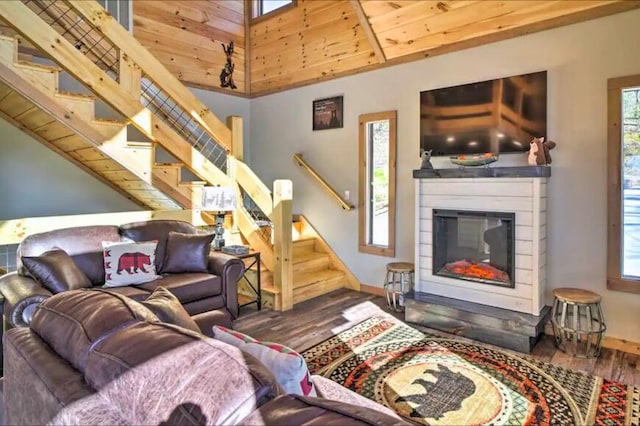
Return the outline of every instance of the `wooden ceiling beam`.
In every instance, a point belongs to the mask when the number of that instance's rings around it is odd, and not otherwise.
[[[360,0],[349,0],[349,1],[357,16],[360,24],[377,58],[380,63],[386,63],[386,57],[384,52],[381,46],[375,33],[372,28],[370,23],[364,11]]]

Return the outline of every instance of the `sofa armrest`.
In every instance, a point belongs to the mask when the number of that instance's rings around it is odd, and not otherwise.
[[[203,334],[209,337],[214,337],[213,330],[213,325],[223,326],[228,328],[232,328],[232,321],[229,313],[223,309],[218,309],[220,310],[209,311],[198,314],[191,317],[198,326]]]
[[[243,261],[237,257],[218,252],[211,252],[209,256],[208,267],[209,272],[220,277],[222,282],[223,294],[226,307],[234,321],[238,316],[238,282],[245,272],[245,265]]]
[[[14,272],[0,277],[0,291],[4,298],[4,315],[6,319],[12,327],[21,327],[28,326],[31,320],[37,306],[43,301],[53,294],[43,287],[35,280],[29,277],[21,276]]]

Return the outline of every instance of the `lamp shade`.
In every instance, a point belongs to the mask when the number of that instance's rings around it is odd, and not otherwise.
[[[231,211],[235,209],[236,201],[236,194],[234,188],[230,187],[216,186],[206,186],[203,188],[202,199],[202,209],[209,211]]]

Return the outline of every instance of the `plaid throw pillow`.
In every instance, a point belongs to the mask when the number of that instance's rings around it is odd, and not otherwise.
[[[317,396],[304,358],[299,354],[286,346],[271,342],[262,342],[242,333],[220,326],[213,326],[214,338],[228,344],[234,346],[258,359],[269,369],[285,392],[305,396]]]

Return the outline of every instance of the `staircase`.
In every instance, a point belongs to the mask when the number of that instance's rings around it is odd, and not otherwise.
[[[276,181],[273,194],[242,160],[242,123],[238,117],[230,117],[225,124],[218,119],[123,28],[95,2],[71,0],[59,1],[24,0],[12,2],[0,2],[0,17],[30,43],[89,89],[94,94],[64,93],[59,90],[61,68],[27,61],[18,49],[24,40],[0,36],[0,116],[143,207],[155,210],[200,208],[203,185],[230,185],[236,187],[239,203],[233,217],[233,225],[240,233],[242,241],[260,252],[266,272],[262,272],[265,305],[280,310],[290,309],[294,304],[342,287],[359,288],[359,283],[304,218],[299,216],[291,229],[291,184],[287,181]],[[108,120],[95,116],[98,98],[123,117],[121,121]],[[262,233],[252,210],[273,222],[274,246]],[[156,151],[160,146],[177,160],[172,163],[156,163]],[[224,171],[207,159],[213,150],[222,151]],[[148,141],[130,140],[127,136],[129,126],[134,126]],[[187,183],[181,179],[183,168],[191,172],[200,180]],[[214,223],[213,217],[203,212],[203,220]],[[245,208],[243,200],[249,200],[252,208]],[[87,39],[77,39],[78,32]]]
[[[293,232],[292,268],[293,272],[293,303],[296,304],[344,287],[359,290],[359,282],[348,269],[333,252],[326,243],[309,223],[303,215],[295,215],[292,226]],[[272,272],[261,270],[262,304],[276,310],[281,310],[281,294],[273,282]],[[253,297],[253,292],[241,281],[240,294],[249,298]]]
[[[59,92],[58,85],[61,69],[56,67],[18,60],[18,44],[16,39],[0,36],[0,113],[2,117],[97,178],[144,207],[152,209],[198,208],[202,193],[203,181],[191,182],[181,182],[180,177],[182,164],[155,164],[155,143],[127,140],[127,122],[95,118],[95,97],[82,94]]]

